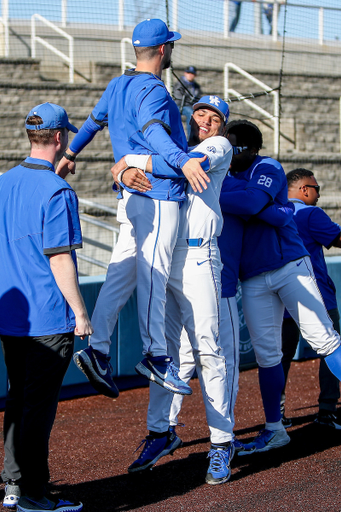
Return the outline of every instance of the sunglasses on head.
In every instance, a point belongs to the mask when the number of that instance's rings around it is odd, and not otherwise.
[[[304,186],[300,187],[300,189],[304,187],[310,188],[314,188],[316,191],[318,195],[320,191],[320,186],[318,185],[313,185],[305,184],[307,185],[302,185]]]
[[[246,146],[232,146],[233,150],[233,154],[236,155],[240,154],[241,153],[245,150],[249,148]]]

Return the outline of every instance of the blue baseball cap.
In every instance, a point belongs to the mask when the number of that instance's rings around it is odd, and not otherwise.
[[[52,103],[43,103],[33,108],[29,113],[26,118],[25,127],[29,130],[34,130],[66,128],[72,132],[77,134],[78,129],[69,122],[68,116],[64,108]],[[30,117],[35,115],[41,117],[43,121],[43,123],[39,125],[31,125],[27,124],[27,119]]]
[[[196,67],[194,66],[189,66],[183,71],[189,73],[196,75],[197,73]]]
[[[200,108],[208,107],[213,110],[217,112],[223,120],[226,125],[229,115],[229,107],[227,103],[218,96],[207,95],[202,97],[198,102],[193,105],[193,109],[194,111]]]
[[[177,32],[173,32],[169,31],[167,26],[162,20],[158,19],[147,19],[138,24],[135,28],[133,32],[132,39],[132,43],[134,47],[150,47],[159,45],[167,43],[181,39],[181,34]]]

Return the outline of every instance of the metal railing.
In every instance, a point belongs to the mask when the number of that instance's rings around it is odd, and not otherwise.
[[[1,56],[9,57],[9,19],[8,0],[4,0],[6,1],[2,1],[2,16],[0,17],[0,21],[2,28],[3,33],[1,34],[2,46],[1,50],[0,52]]]
[[[130,63],[132,62],[127,61],[126,52],[126,44],[128,44],[132,47],[132,40],[129,38],[123,38],[120,43],[121,47],[121,70],[122,74],[124,73],[126,69],[135,68],[136,64]],[[167,89],[171,95],[172,93],[172,77],[170,68],[166,69],[166,77],[164,81]]]
[[[69,83],[74,83],[74,38],[66,32],[42,16],[38,14],[33,14],[31,18],[31,46],[32,58],[36,58],[36,43],[39,43],[61,58],[62,60],[66,61],[69,67]],[[40,37],[36,35],[36,20],[40,21],[44,24],[69,41],[69,56],[68,56]]]
[[[111,253],[117,242],[119,232],[119,228],[115,227],[108,223],[97,219],[87,214],[80,214],[79,217],[82,222],[98,227],[96,228],[104,229],[112,233],[112,245],[108,245],[101,243],[96,238],[83,237],[84,242],[94,247]],[[113,208],[86,199],[78,198],[79,203],[80,205],[89,206],[101,211],[117,216],[117,210]],[[81,253],[81,251],[77,251],[77,257],[81,260],[102,268],[107,269],[108,264],[96,258],[91,257]]]
[[[255,103],[248,99],[243,99],[243,103],[245,103],[265,117],[273,122],[274,138],[274,154],[278,158],[279,150],[279,91],[273,91],[272,88],[259,80],[233,63],[226,63],[224,67],[224,98],[227,102],[232,94],[235,98],[244,98],[244,96],[230,87],[229,76],[229,70],[232,69],[252,82],[257,85],[263,90],[273,97],[273,115],[260,107]]]

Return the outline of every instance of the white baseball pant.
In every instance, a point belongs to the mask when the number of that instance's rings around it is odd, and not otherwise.
[[[333,328],[333,324],[328,314],[316,282],[310,259],[307,256],[291,262],[276,270],[266,272],[242,282],[242,293],[243,311],[255,353],[258,365],[265,368],[275,366],[280,363],[282,358],[281,341],[281,332],[284,309],[286,308],[299,327],[302,335],[319,355],[329,355],[340,346],[340,336]]]
[[[224,355],[220,355],[221,350],[219,344],[219,328],[220,310],[219,306],[221,265],[219,250],[215,241],[207,241],[200,247],[188,247],[186,240],[179,240],[173,255],[172,267],[167,289],[166,326],[166,335],[170,354],[178,366],[179,362],[180,337],[182,326],[186,329],[192,347],[204,401],[207,421],[210,431],[212,443],[221,443],[231,441],[233,437],[229,408],[227,375]],[[168,428],[170,419],[169,414],[172,398],[161,388],[151,384],[150,389],[150,400],[147,421],[148,429],[157,432],[165,432]],[[162,418],[160,411],[165,411]]]
[[[101,289],[92,318],[92,323],[94,330],[90,343],[92,347],[105,353],[109,353],[110,338],[118,318],[118,314],[137,286],[137,302],[140,332],[143,343],[143,353],[158,356],[167,355],[167,346],[164,329],[165,325],[165,315],[166,287],[169,275],[173,250],[177,239],[179,216],[179,202],[156,200],[136,194],[131,194],[124,190],[123,197],[119,202],[117,219],[121,224],[118,242],[113,252],[106,279]]]
[[[220,327],[219,325],[221,353],[225,358],[228,381],[228,393],[229,413],[233,429],[235,424],[234,409],[238,391],[239,375],[239,319],[237,303],[235,296],[228,298],[221,298],[220,307]],[[195,371],[195,361],[191,344],[188,337],[186,330],[182,328],[181,335],[179,357],[179,377],[188,384]],[[179,415],[184,397],[181,395],[174,395],[172,401],[170,412],[170,425],[178,425],[178,415]]]

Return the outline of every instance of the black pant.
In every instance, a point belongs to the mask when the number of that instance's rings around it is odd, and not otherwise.
[[[73,353],[74,333],[65,333],[50,336],[26,337],[1,336],[2,346],[8,374],[9,386],[4,418],[4,447],[5,451],[4,468],[2,475],[3,480],[7,481],[11,479],[20,480],[23,492],[33,497],[40,498],[44,496],[46,484],[49,480],[48,455],[49,439],[56,413],[61,385]]]
[[[332,373],[325,362],[325,358],[321,356],[319,372],[320,393],[318,401],[319,401],[319,409],[334,411],[336,410],[336,405],[340,396],[340,390],[339,381]],[[300,332],[294,320],[291,318],[284,318],[282,329],[282,349],[283,353],[282,362],[285,378],[285,384],[286,384],[291,362],[295,354],[299,341]],[[340,317],[338,309],[328,310],[328,313],[333,323],[334,329],[340,334]],[[285,388],[284,386],[281,399],[281,405],[284,406],[285,398]]]

